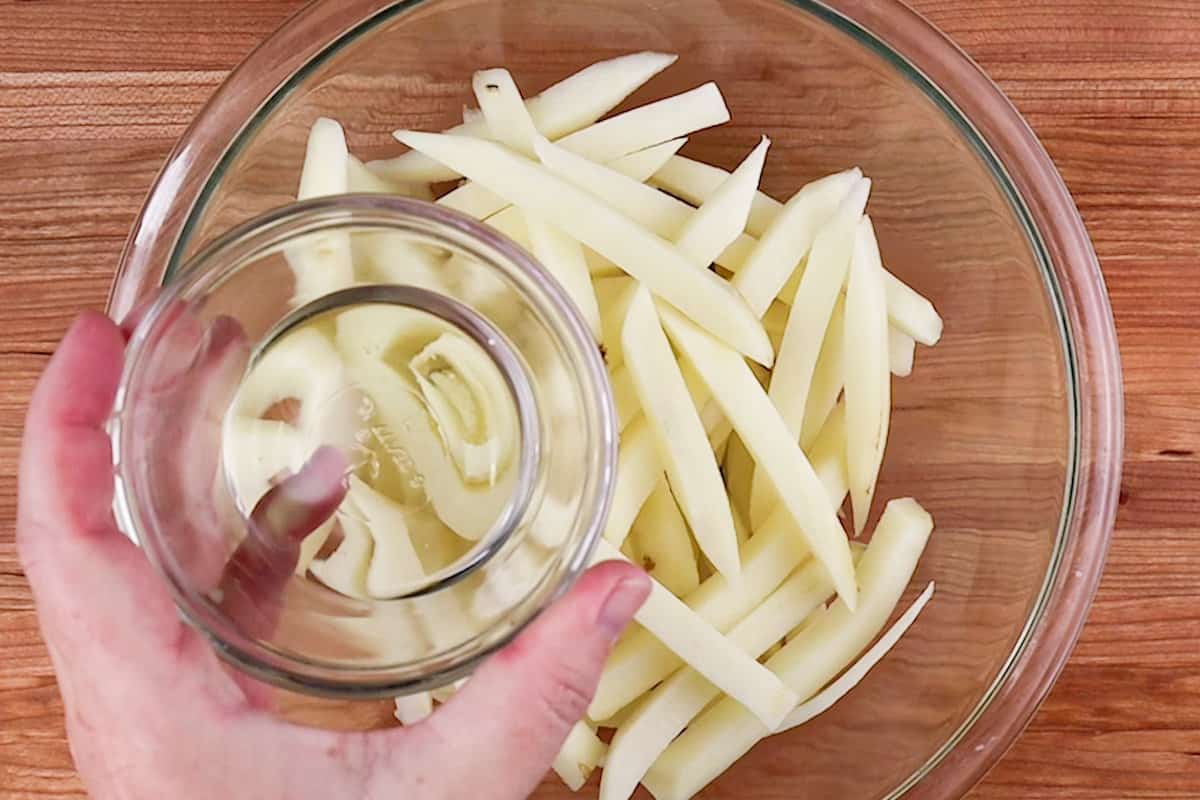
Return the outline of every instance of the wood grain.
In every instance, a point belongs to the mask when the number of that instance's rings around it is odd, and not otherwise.
[[[1200,156],[1195,132],[1200,119],[1200,10],[1193,0],[918,0],[913,4],[956,39],[999,82],[1043,140],[1076,198],[1105,270],[1118,323],[1128,394],[1127,459],[1118,526],[1105,578],[1079,646],[1062,678],[1024,737],[973,793],[974,800],[1112,800],[1200,797],[1200,541],[1193,532],[1200,509],[1200,400],[1200,283],[1195,264]],[[7,300],[0,326],[0,648],[0,796],[7,798],[82,798],[60,723],[62,708],[13,546],[15,478],[24,407],[35,378],[72,315],[81,307],[101,308],[123,239],[156,171],[175,139],[228,69],[302,3],[297,0],[0,2],[0,291]]]

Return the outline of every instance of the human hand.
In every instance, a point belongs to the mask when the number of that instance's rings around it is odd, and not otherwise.
[[[17,536],[21,561],[34,592],[42,633],[50,652],[66,708],[68,735],[76,765],[93,798],[394,798],[523,798],[538,784],[572,725],[583,715],[611,644],[644,600],[649,587],[645,574],[629,565],[609,561],[590,570],[564,598],[480,669],[456,696],[418,726],[366,733],[325,732],[286,723],[262,708],[248,682],[225,669],[200,635],[182,622],[162,582],[137,548],[118,531],[112,517],[113,475],[110,441],[104,430],[120,377],[125,344],[121,329],[102,315],[84,314],[72,327],[40,380],[28,414],[20,467]],[[280,494],[312,490],[284,482]],[[296,481],[320,477],[320,462],[307,478],[303,469]],[[340,493],[327,496],[336,506]]]

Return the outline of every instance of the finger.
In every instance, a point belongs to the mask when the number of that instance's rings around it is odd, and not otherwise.
[[[300,471],[284,480],[260,500],[250,517],[248,534],[229,561],[219,581],[221,607],[240,629],[252,638],[267,639],[278,625],[283,594],[297,562],[302,540],[335,513],[347,491],[345,458],[336,448],[319,448]],[[275,709],[279,698],[278,691],[231,666],[225,671],[241,690],[250,706],[259,709]]]
[[[323,447],[317,450],[301,470],[276,486],[258,503],[249,520],[247,535],[224,569],[219,585],[222,608],[243,632],[254,638],[266,638],[277,622],[283,591],[296,565],[302,540],[332,516],[344,498],[347,490],[346,475],[347,462],[343,454],[335,448]]]
[[[447,796],[525,797],[538,784],[556,755],[572,726],[584,716],[610,648],[649,593],[649,578],[640,570],[624,562],[605,562],[588,571],[562,600],[549,610],[508,647],[483,665],[465,687],[422,725],[407,730],[433,742],[443,752],[471,753],[453,779],[461,784]]]
[[[22,522],[36,523],[54,537],[111,529],[112,473],[112,452],[104,427],[112,408],[122,370],[124,342],[117,327],[105,316],[90,311],[78,317],[60,344],[34,390],[26,422],[19,477],[19,516]],[[21,540],[22,549],[54,546],[55,542]],[[27,533],[30,525],[20,526]]]
[[[193,313],[180,314],[170,330],[162,335],[172,356],[146,365],[151,389],[130,398],[139,458],[147,463],[142,473],[143,493],[152,500],[160,532],[170,539],[169,548],[191,584],[201,591],[213,587],[243,532],[236,503],[225,486],[221,466],[221,426],[224,413],[231,404],[250,352],[242,329],[234,321],[220,316],[204,326],[196,326]],[[158,379],[182,362],[187,368],[160,384]]]

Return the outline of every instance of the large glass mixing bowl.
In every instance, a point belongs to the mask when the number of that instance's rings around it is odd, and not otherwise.
[[[947,324],[940,345],[920,351],[914,376],[896,381],[894,425],[880,491],[886,496],[914,495],[932,512],[937,526],[913,586],[936,580],[939,592],[919,624],[845,701],[807,727],[766,741],[705,792],[711,798],[949,798],[963,795],[1017,738],[1067,660],[1100,577],[1116,506],[1122,442],[1122,395],[1114,330],[1101,275],[1081,221],[1058,175],[1031,131],[995,86],[943,36],[897,0],[425,0],[331,0],[305,8],[246,60],[205,108],[166,164],[131,235],[111,299],[110,312],[120,317],[207,242],[240,222],[293,199],[308,128],[320,115],[338,118],[347,130],[352,151],[367,160],[401,152],[390,133],[398,127],[439,130],[459,120],[473,69],[504,65],[530,94],[590,62],[643,48],[680,53],[680,62],[627,102],[630,106],[715,79],[728,99],[733,123],[692,136],[684,153],[729,168],[765,133],[773,140],[763,187],[777,197],[820,174],[856,164],[875,180],[870,209],[891,269],[936,303]],[[568,796],[565,788],[548,781],[538,797]]]

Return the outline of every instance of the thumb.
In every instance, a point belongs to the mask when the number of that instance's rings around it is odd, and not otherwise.
[[[649,577],[629,563],[612,561],[593,566],[578,582],[574,588],[506,648],[483,665],[453,699],[425,722],[446,753],[458,753],[465,768],[458,774],[463,784],[453,796],[525,798],[543,778],[573,725],[581,719],[588,706],[610,649],[650,592]]]

